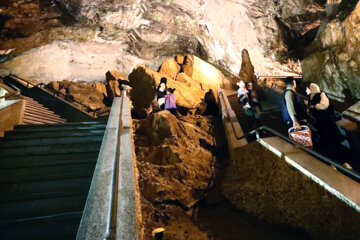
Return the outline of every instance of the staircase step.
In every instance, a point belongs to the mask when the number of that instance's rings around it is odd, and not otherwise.
[[[59,115],[57,115],[52,112],[46,112],[46,111],[44,112],[40,111],[42,112],[26,111],[25,110],[25,114],[28,115],[33,115],[45,117],[49,117],[53,118],[62,119]]]
[[[36,121],[27,119],[24,118],[23,124],[28,125],[28,124],[33,125],[33,124],[40,125],[47,124],[47,122],[40,121]]]
[[[60,154],[71,153],[81,153],[88,152],[99,151],[101,145],[101,141],[97,142],[99,143],[92,143],[70,144],[55,145],[43,146],[37,146],[17,148],[13,148],[3,149],[0,154],[0,161],[9,157],[22,156],[26,156],[26,157],[30,156],[41,155]]]
[[[81,194],[83,195],[61,197],[53,198],[37,199],[21,201],[4,203],[0,203],[0,219],[5,220],[13,220],[21,218],[38,217],[50,215],[57,214],[65,212],[72,212],[83,211],[86,202],[87,194]]]
[[[72,126],[62,125],[54,126],[56,125],[50,126],[53,124],[49,124],[43,125],[45,124],[41,125],[16,125],[19,126],[25,126],[23,127],[29,126],[29,128],[18,128],[14,130],[17,132],[22,132],[20,133],[39,131],[60,131],[75,130],[73,131],[80,130],[104,130],[106,129],[106,125],[92,125],[86,126],[87,125]]]
[[[18,125],[14,126],[14,130],[18,130],[29,129],[32,131],[36,129],[37,130],[58,130],[55,128],[61,127],[65,127],[63,128],[59,128],[59,130],[63,130],[67,128],[68,127],[69,129],[73,127],[90,127],[88,126],[95,127],[104,128],[106,127],[106,123],[92,122],[80,122],[78,123],[61,123],[55,124],[57,123],[51,124],[47,124],[46,126],[42,125],[41,126],[31,125]],[[55,129],[50,129],[50,128],[54,128]]]
[[[71,239],[75,239],[78,229],[82,215],[82,210],[77,212],[73,212],[61,213],[56,215],[44,216],[36,218],[21,219],[10,221],[4,222],[0,222],[0,239],[13,240],[22,240],[37,239],[35,240],[44,239],[58,240]]]
[[[32,121],[46,123],[62,123],[66,122],[65,120],[57,119],[52,119],[46,118],[46,119],[41,117],[35,116],[30,116],[26,114],[24,116],[24,122],[27,121]]]
[[[55,154],[48,155],[30,156],[22,157],[24,156],[14,157],[8,157],[0,160],[0,169],[13,168],[23,168],[30,167],[47,166],[62,165],[71,164],[92,163],[96,163],[98,155],[98,149],[94,149],[96,150],[83,153],[70,153],[54,155]]]
[[[71,130],[55,131],[36,131],[30,132],[10,131],[6,132],[4,140],[4,142],[10,140],[23,139],[21,140],[27,139],[48,138],[50,138],[54,136],[61,137],[75,137],[92,136],[103,135],[104,133],[104,129],[97,129],[93,130],[93,128],[89,128],[89,129],[78,130],[74,130],[70,129]],[[0,141],[1,143],[1,138]]]
[[[37,121],[53,121],[55,123],[64,123],[65,121],[65,120],[57,118],[52,118],[51,115],[50,115],[46,117],[39,115],[37,115],[33,113],[25,113],[24,115],[24,119],[27,119]]]
[[[43,166],[27,168],[7,169],[0,169],[0,184],[9,183],[16,183],[38,181],[44,181],[56,179],[62,179],[80,177],[92,176],[95,167],[95,163],[83,163],[85,164],[80,164],[47,166]]]
[[[8,184],[4,184],[0,185],[1,188],[0,203],[5,202],[10,202],[26,200],[44,198],[50,198],[83,194],[87,194],[89,190],[92,178],[89,176],[79,178],[57,179],[45,181],[24,182]]]
[[[4,139],[5,140],[0,140],[0,149],[9,148],[18,148],[22,147],[39,146],[45,146],[63,144],[67,144],[88,143],[94,143],[101,142],[103,138],[103,135],[90,136],[76,137],[59,137],[55,135],[54,136],[50,138],[30,139],[19,140],[19,139],[14,140],[10,140]]]

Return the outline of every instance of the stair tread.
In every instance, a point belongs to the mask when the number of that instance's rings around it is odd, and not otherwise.
[[[87,194],[89,190],[91,182],[92,176],[85,176],[81,177],[60,179],[52,179],[45,181],[32,181],[16,183],[9,183],[0,185],[2,190],[2,194],[0,196],[0,202],[10,202],[26,200],[34,199],[47,198],[51,198],[63,196],[69,196],[79,194]]]
[[[0,160],[0,168],[21,168],[28,167],[45,166],[49,166],[63,164],[71,164],[76,162],[81,163],[92,161],[93,158],[95,162],[98,156],[98,151],[89,152],[79,153],[70,153],[58,154],[42,155],[28,156],[25,158],[22,156],[12,157],[8,157]]]

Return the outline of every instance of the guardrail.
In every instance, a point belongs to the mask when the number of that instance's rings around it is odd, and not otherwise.
[[[81,240],[92,240],[137,239],[137,231],[135,205],[135,187],[132,156],[130,114],[128,98],[122,94],[122,97],[116,97],[114,100],[99,155],[87,200],[76,239]]]
[[[233,131],[234,129],[236,139],[239,141],[251,135],[255,134],[258,140],[261,136],[261,132],[265,131],[270,133],[298,147],[309,154],[315,157],[326,164],[333,165],[341,172],[360,183],[360,174],[359,174],[348,169],[331,159],[317,152],[298,143],[292,140],[288,137],[280,133],[273,129],[266,126],[262,126],[240,136],[236,133],[236,129],[235,124],[239,124],[236,117],[234,118],[229,118]],[[223,90],[218,90],[218,94],[224,98],[225,106],[222,106],[222,111],[227,113],[228,116],[235,114],[231,107],[226,95],[224,94]]]

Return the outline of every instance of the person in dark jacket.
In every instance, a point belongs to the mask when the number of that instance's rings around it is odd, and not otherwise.
[[[284,122],[287,124],[288,128],[295,127],[306,124],[307,120],[307,116],[306,109],[304,102],[300,95],[297,94],[296,89],[296,82],[294,78],[292,77],[287,77],[285,80],[286,89],[282,95],[281,97],[282,103],[282,113]]]
[[[315,120],[314,125],[318,130],[319,138],[319,147],[321,151],[325,153],[330,157],[342,164],[347,168],[351,168],[351,166],[343,160],[340,151],[341,147],[341,143],[344,139],[336,124],[335,113],[333,106],[324,92],[321,92],[319,87],[316,83],[311,83],[307,89],[307,93],[311,96],[308,104],[309,110],[312,116]]]
[[[160,83],[157,88],[157,99],[160,109],[163,110],[165,109],[165,97],[167,93],[168,90],[167,85],[167,79],[165,78],[161,78]]]

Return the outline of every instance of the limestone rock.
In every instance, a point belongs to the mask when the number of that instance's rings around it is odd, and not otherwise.
[[[162,63],[161,67],[159,72],[168,75],[171,79],[175,79],[175,78],[179,72],[181,68],[179,64],[176,62],[174,58],[171,58]]]
[[[49,91],[54,90],[58,91],[64,95],[57,96],[71,102],[81,108],[85,111],[98,109],[105,109],[105,106],[103,102],[104,95],[102,94],[105,93],[98,90],[104,89],[104,85],[99,83],[94,84],[90,84],[82,82],[71,82],[66,80],[59,82],[52,82],[47,85]],[[88,107],[86,108],[76,103],[75,101],[79,102]]]
[[[215,92],[220,88],[227,88],[231,87],[230,81],[217,69],[212,65],[193,55],[187,55],[185,59],[186,59],[183,68],[184,73],[194,80],[196,82],[202,86],[205,91],[211,89]]]
[[[184,60],[185,60],[184,56],[180,55],[176,55],[175,60],[180,66],[184,64]]]
[[[116,70],[113,70],[106,72],[106,82],[105,84],[107,95],[111,100],[114,99],[115,96],[120,96],[121,92],[121,91],[119,88],[118,80],[126,80],[127,82],[127,77],[123,75]]]
[[[107,96],[107,90],[105,84],[97,82],[93,83],[92,85],[97,91],[101,93],[105,96]]]
[[[239,79],[245,82],[245,83],[248,82],[256,83],[257,81],[255,74],[254,67],[251,62],[249,54],[247,50],[243,48],[242,53],[242,60],[241,69],[239,75]]]
[[[142,117],[146,117],[151,110],[151,104],[155,97],[156,93],[156,82],[160,82],[161,77],[166,77],[166,75],[162,74],[146,68],[142,66],[137,66],[129,76],[130,83],[134,88],[130,91],[132,103],[136,112]]]
[[[171,201],[177,201],[186,208],[191,208],[203,195],[205,190],[209,187],[214,172],[214,164],[210,150],[200,144],[201,141],[205,142],[210,145],[214,144],[212,137],[209,133],[210,129],[209,120],[205,121],[208,118],[198,116],[193,122],[199,121],[203,121],[203,128],[186,121],[177,119],[169,111],[163,111],[152,115],[146,119],[138,121],[134,128],[134,136],[136,149],[137,163],[140,172],[139,185],[143,196],[149,201],[154,204]],[[186,118],[195,118],[193,115]]]
[[[356,9],[344,16],[341,12],[334,18],[323,22],[316,39],[308,49],[308,56],[302,62],[303,80],[310,82],[314,82],[318,84],[322,90],[336,96],[344,98],[360,98],[360,85],[358,80],[360,76],[360,47],[359,43],[360,21],[360,3],[355,4],[356,1],[348,4]],[[353,96],[346,96],[348,91]]]

